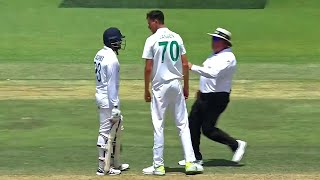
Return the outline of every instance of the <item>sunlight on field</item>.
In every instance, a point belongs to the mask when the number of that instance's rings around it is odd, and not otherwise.
[[[56,80],[16,80],[12,81],[0,81],[0,100],[11,99],[89,99],[94,98],[95,86],[93,81],[83,80],[68,80],[64,81]],[[248,80],[235,80],[232,92],[232,98],[268,99],[320,99],[320,92],[315,90],[320,86],[320,82],[308,81],[301,82],[299,81],[270,81]],[[120,98],[127,100],[143,100],[143,95],[144,89],[142,80],[122,80],[120,88]],[[198,81],[190,81],[190,98],[194,98],[193,97],[198,88]]]

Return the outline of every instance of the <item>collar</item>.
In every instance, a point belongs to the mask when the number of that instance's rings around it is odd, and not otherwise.
[[[105,46],[102,48],[106,50],[110,49],[112,48],[110,48],[106,46]]]
[[[159,28],[156,32],[158,32],[168,30],[168,28],[166,27],[161,27],[163,28]]]
[[[221,51],[217,53],[213,53],[216,55],[220,54],[221,53],[228,52],[232,52],[231,48],[230,47],[225,49],[224,49]]]

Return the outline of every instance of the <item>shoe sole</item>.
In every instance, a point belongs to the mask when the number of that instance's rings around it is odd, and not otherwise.
[[[103,176],[110,175],[111,176],[120,175],[122,173],[116,174],[107,174],[101,173],[97,173],[95,174],[99,176]]]
[[[166,174],[164,173],[156,173],[152,172],[154,173],[149,173],[143,172],[144,175],[150,175],[163,176]]]
[[[105,174],[103,173],[98,173],[97,171],[96,175],[101,176],[105,176]]]
[[[126,168],[120,169],[121,171],[125,171],[131,168],[130,167]]]
[[[113,176],[120,175],[121,173],[117,174],[108,174],[106,175]]]
[[[150,172],[146,173],[148,172],[143,172],[144,175],[153,175],[153,173],[148,173]]]
[[[166,174],[164,173],[153,173],[153,175],[160,176],[164,176]]]

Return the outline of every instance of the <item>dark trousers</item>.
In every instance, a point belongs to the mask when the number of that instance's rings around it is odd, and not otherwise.
[[[200,144],[201,128],[204,135],[210,139],[217,142],[227,145],[234,151],[238,148],[238,144],[236,140],[220,129],[216,127],[217,120],[221,114],[226,108],[229,102],[229,93],[223,92],[219,92],[215,93],[200,93],[200,98],[199,96],[193,105],[191,112],[189,116],[189,125],[191,136],[192,143],[196,159],[198,160],[202,160],[202,155],[200,152]]]

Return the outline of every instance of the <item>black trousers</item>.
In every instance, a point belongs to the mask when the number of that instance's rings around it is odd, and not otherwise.
[[[200,93],[200,98],[199,96],[193,105],[191,112],[189,116],[189,125],[191,136],[192,143],[196,159],[198,160],[202,160],[202,155],[200,152],[200,144],[201,128],[204,135],[210,139],[217,142],[227,145],[234,151],[238,148],[238,144],[236,140],[220,129],[216,127],[216,124],[220,115],[226,108],[229,102],[229,93],[223,92],[219,92],[215,93]]]

